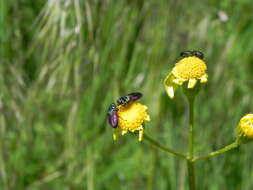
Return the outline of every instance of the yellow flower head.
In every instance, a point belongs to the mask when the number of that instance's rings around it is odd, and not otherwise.
[[[164,84],[166,91],[170,98],[174,98],[174,93],[177,87],[185,82],[188,82],[187,88],[194,88],[198,81],[198,80],[202,83],[206,83],[207,81],[208,76],[206,73],[207,67],[204,61],[200,58],[196,56],[191,55],[183,58],[176,63],[172,70],[167,76],[164,81]]]
[[[118,129],[117,127],[114,131],[113,138],[115,140],[121,135],[123,135],[130,131],[131,132],[139,131],[139,141],[141,141],[143,136],[144,128],[143,129],[143,124],[145,120],[149,121],[151,119],[146,111],[147,110],[147,106],[141,104],[141,103],[134,101],[126,104],[120,105],[119,104],[117,113],[118,117]]]
[[[239,140],[240,140],[244,142],[244,143],[253,140],[253,114],[249,113],[251,114],[247,114],[241,118],[238,126],[238,135],[237,133]]]

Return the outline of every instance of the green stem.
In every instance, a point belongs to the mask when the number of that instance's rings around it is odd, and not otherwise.
[[[194,117],[194,96],[187,96],[189,105],[189,128],[188,145],[188,162],[187,160],[188,173],[189,179],[188,177],[189,186],[189,190],[195,190],[195,177],[194,164],[193,160],[194,152],[194,137],[193,133]]]
[[[194,163],[190,160],[187,161],[188,174],[189,190],[195,190],[195,172]]]
[[[193,157],[194,149],[193,140],[194,142],[193,130],[194,120],[193,122],[194,116],[194,99],[193,97],[189,97],[188,99],[189,105],[189,134],[188,139],[189,137],[188,142],[188,151],[189,159],[192,159]]]
[[[193,158],[193,162],[200,160],[204,160],[218,155],[233,149],[238,147],[239,145],[240,144],[236,141],[226,146],[225,147],[218,150],[210,153],[206,155],[198,157],[194,159]]]
[[[162,145],[150,137],[144,134],[143,136],[144,140],[148,141],[149,142],[154,146],[162,150],[172,154],[178,157],[180,157],[184,159],[186,159],[188,158],[184,155],[180,153],[166,147]]]

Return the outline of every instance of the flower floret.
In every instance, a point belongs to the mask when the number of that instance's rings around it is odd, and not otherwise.
[[[140,104],[142,103],[137,102],[133,101],[135,102],[129,102],[129,103],[118,106],[118,113],[117,111],[118,117],[118,129],[115,130],[114,135],[114,139],[118,139],[116,138],[120,135],[123,135],[130,131],[130,132],[134,132],[138,131],[139,133],[139,141],[141,141],[143,136],[144,129],[143,124],[145,120],[149,122],[150,118],[146,110],[147,110],[147,106]]]

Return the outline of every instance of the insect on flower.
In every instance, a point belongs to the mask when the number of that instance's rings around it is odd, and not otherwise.
[[[111,104],[108,109],[108,119],[109,123],[113,128],[117,128],[118,124],[118,117],[117,113],[118,109],[117,106],[126,104],[133,101],[140,99],[142,96],[142,94],[138,92],[135,92],[131,93],[125,96],[120,97],[117,101],[117,105],[114,103]]]
[[[192,56],[192,51],[184,51],[180,53],[180,56],[183,57],[188,57]]]
[[[138,92],[133,92],[135,93],[131,93],[125,96],[120,97],[117,101],[117,105],[120,105],[128,103],[128,102],[137,100],[141,98],[142,96],[142,94]]]
[[[110,104],[110,105],[108,109],[108,114],[107,112],[108,116],[108,120],[110,125],[114,128],[116,128],[118,125],[118,120],[117,111],[117,107],[115,103],[114,103]]]
[[[142,94],[138,92],[134,92],[127,95],[121,97],[117,99],[116,103],[113,103],[109,106],[108,111],[108,120],[110,125],[114,128],[113,133],[113,139],[116,140],[121,136],[122,136],[129,132],[134,133],[138,132],[138,140],[142,142],[144,131],[144,122],[146,121],[150,121],[150,117],[147,112],[148,107],[144,105],[137,101],[139,99],[142,97]]]
[[[187,88],[193,89],[198,83],[198,82],[202,83],[206,83],[208,79],[208,76],[206,72],[207,68],[207,66],[204,60],[203,61],[204,55],[202,52],[195,50],[191,50],[193,51],[184,51],[180,53],[181,58],[175,65],[172,69],[172,70],[166,77],[164,81],[164,86],[167,93],[170,98],[173,98],[177,87],[182,85],[187,82]]]
[[[191,51],[184,51],[180,53],[180,56],[183,57],[187,57],[194,56],[199,58],[202,59],[204,58],[204,54],[202,52],[195,50]]]

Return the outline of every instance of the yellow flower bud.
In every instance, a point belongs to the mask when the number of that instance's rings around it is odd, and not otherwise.
[[[239,123],[238,126],[237,137],[239,142],[243,143],[247,143],[253,140],[253,114],[249,113],[251,114],[247,114],[241,118]]]

